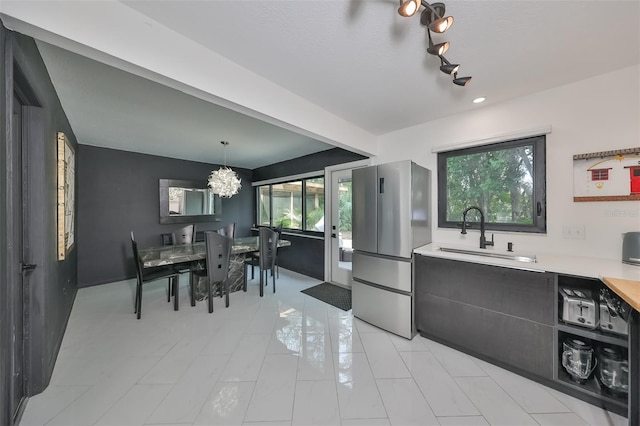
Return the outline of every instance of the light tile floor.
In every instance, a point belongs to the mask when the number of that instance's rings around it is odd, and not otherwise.
[[[181,278],[181,309],[176,313],[166,299],[166,281],[144,285],[142,320],[137,321],[133,313],[134,280],[79,289],[49,388],[29,400],[20,425],[341,425],[345,426],[418,425],[626,425],[626,419],[419,336],[410,341],[382,331],[341,310],[299,292],[320,282],[281,268],[275,295],[269,286],[263,299],[258,296],[257,280],[250,282],[249,291],[231,294],[231,306],[225,309],[223,299],[216,298],[214,314],[208,314],[206,303],[189,304],[185,275]]]

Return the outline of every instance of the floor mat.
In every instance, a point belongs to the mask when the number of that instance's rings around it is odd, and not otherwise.
[[[351,290],[332,284],[325,282],[318,285],[300,291],[317,299],[334,306],[345,311],[349,311],[352,307]]]

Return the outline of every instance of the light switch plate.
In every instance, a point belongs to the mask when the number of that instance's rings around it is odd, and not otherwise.
[[[563,225],[563,239],[585,239],[585,225],[581,224],[577,225]]]

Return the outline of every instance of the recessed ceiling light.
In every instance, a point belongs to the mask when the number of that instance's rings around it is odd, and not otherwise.
[[[478,97],[473,100],[473,103],[477,103],[476,104],[484,102],[487,99],[484,97]]]

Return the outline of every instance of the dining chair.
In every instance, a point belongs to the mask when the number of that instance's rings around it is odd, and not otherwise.
[[[171,245],[180,245],[193,244],[195,241],[196,232],[195,228],[195,224],[191,224],[183,227],[175,231],[170,234],[171,238]],[[188,264],[183,264],[178,270],[179,273],[184,273],[189,272],[189,280],[191,286],[193,277],[192,271],[198,268],[198,265]],[[173,294],[173,287],[171,293],[168,297],[168,303],[170,300],[170,298]],[[192,306],[195,306],[195,302],[192,300]]]
[[[218,229],[217,232],[219,234],[230,238],[233,239],[235,238],[235,221],[234,223],[230,223],[226,225],[222,228]]]
[[[201,278],[206,278],[207,282],[209,313],[213,313],[213,287],[217,282],[220,286],[220,291],[225,293],[227,308],[229,305],[229,292],[227,279],[229,270],[231,251],[233,243],[233,239],[219,234],[217,232],[209,231],[205,233],[206,255],[206,269],[192,271],[192,274],[199,279],[192,281],[191,290],[192,305],[195,305],[195,287],[199,282]]]
[[[177,230],[172,233],[172,245],[178,245],[191,244],[194,242],[195,232],[195,225],[191,224]]]
[[[160,235],[161,239],[161,244],[162,246],[166,246],[173,245],[173,240],[174,238],[173,233],[163,233]]]
[[[228,224],[221,228],[216,231],[219,235],[225,236],[230,238],[233,240],[235,237],[235,222]],[[220,292],[220,297],[222,297],[222,292]]]
[[[268,284],[268,279],[267,275],[268,271],[272,272],[273,290],[275,294],[275,276],[273,272],[275,265],[278,240],[278,232],[267,227],[261,227],[259,230],[259,257],[258,262],[260,270],[260,296],[263,297],[264,292],[263,287]],[[243,290],[247,292],[247,281],[246,266],[251,265],[253,270],[253,261],[250,257],[245,260],[244,286]]]
[[[255,252],[251,253],[248,253],[246,257],[246,262],[252,266],[251,274],[251,278],[254,279],[254,271],[252,267],[259,266],[259,260],[260,256],[259,252]],[[282,232],[282,222],[276,228],[272,228],[278,235],[278,240],[280,240]],[[279,279],[279,270],[277,254],[277,247],[276,250],[276,256],[275,265],[276,275]],[[271,272],[273,275],[273,270]]]
[[[283,227],[281,222],[278,226],[274,228],[274,229],[278,235],[278,242],[281,238],[282,230]],[[276,275],[279,280],[279,266],[278,261],[277,246],[276,249],[276,254],[275,265]]]
[[[158,267],[145,270],[144,268],[138,252],[137,242],[135,240],[133,231],[131,231],[131,241],[134,261],[135,263],[137,279],[135,303],[135,309],[134,311],[137,315],[137,319],[141,319],[142,297],[142,288],[143,284],[161,279],[167,278],[169,281],[169,286],[173,289],[174,297],[174,310],[179,310],[178,283],[178,273],[173,267]],[[169,291],[169,295],[171,295],[171,291]]]

